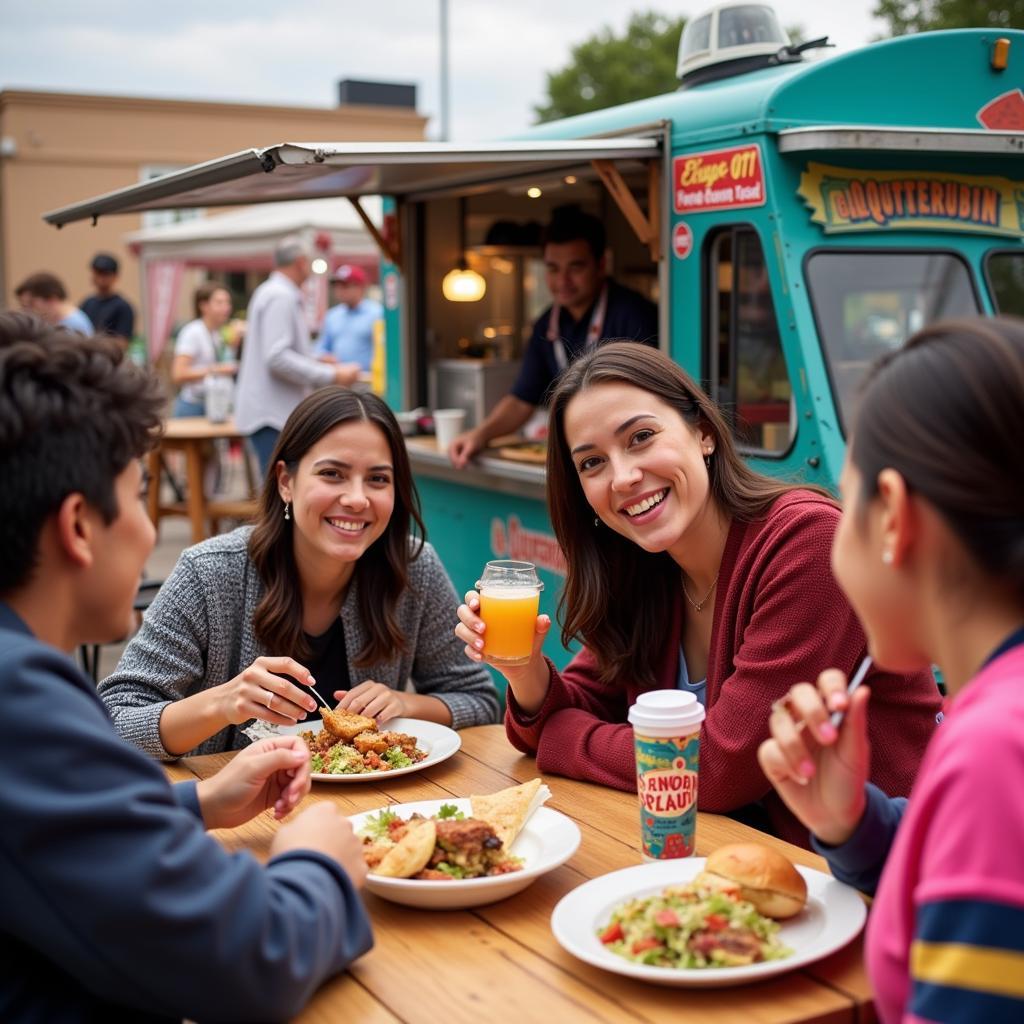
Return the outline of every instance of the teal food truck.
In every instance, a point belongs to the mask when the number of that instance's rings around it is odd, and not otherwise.
[[[605,220],[613,275],[658,302],[661,347],[697,378],[730,414],[741,449],[765,472],[834,487],[857,385],[870,361],[931,320],[968,314],[1024,313],[1024,32],[969,30],[908,36],[816,60],[787,41],[766,6],[728,4],[688,23],[680,48],[681,88],[670,94],[538,127],[514,140],[484,143],[290,143],[245,151],[47,214],[53,225],[125,211],[226,205],[320,197],[385,196],[383,227],[365,221],[381,247],[387,341],[382,387],[393,409],[461,407],[472,426],[510,386],[533,321],[548,303],[536,226],[558,205],[573,202]],[[429,435],[407,439],[431,537],[460,591],[474,584],[486,559],[506,556],[536,562],[547,585],[545,604],[553,612],[563,561],[547,517],[542,446],[505,443],[457,471]],[[472,269],[481,279],[466,302],[445,284],[451,270]],[[557,663],[568,658],[553,635],[547,644]]]

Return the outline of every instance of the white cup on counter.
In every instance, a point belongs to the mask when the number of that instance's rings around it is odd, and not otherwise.
[[[447,451],[451,444],[464,429],[466,415],[466,411],[462,409],[438,409],[433,412],[433,416],[437,446],[440,451]]]

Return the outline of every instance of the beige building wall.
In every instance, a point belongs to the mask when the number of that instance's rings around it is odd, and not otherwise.
[[[120,290],[138,309],[141,291],[139,264],[122,243],[125,234],[142,226],[142,215],[119,215],[101,218],[97,226],[82,222],[55,229],[41,219],[44,212],[141,181],[144,166],[185,166],[241,150],[286,142],[423,140],[426,118],[409,109],[369,106],[310,108],[182,101],[8,90],[0,91],[0,309],[15,305],[13,288],[30,273],[48,269],[63,280],[74,303],[91,292],[88,265],[94,252],[111,251],[121,262]]]

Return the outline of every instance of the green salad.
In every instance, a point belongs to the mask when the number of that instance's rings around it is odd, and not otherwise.
[[[312,772],[330,774],[363,774],[378,770],[367,765],[363,755],[353,747],[339,742],[325,751],[313,753],[311,759]],[[390,748],[379,758],[392,769],[408,767],[416,763],[397,745]]]
[[[681,969],[736,966],[789,957],[793,951],[780,942],[778,923],[758,913],[753,905],[730,893],[690,885],[668,888],[658,895],[628,901],[615,909],[607,925],[598,931],[599,940],[611,951],[634,963]]]

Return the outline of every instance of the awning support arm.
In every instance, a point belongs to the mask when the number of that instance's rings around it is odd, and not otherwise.
[[[592,165],[641,243],[649,247],[653,259],[658,260],[660,253],[660,216],[658,210],[658,196],[657,187],[660,187],[660,175],[656,161],[651,161],[649,175],[649,213],[645,215],[617,167],[611,160],[593,160]]]
[[[380,231],[370,218],[361,205],[359,197],[349,196],[349,201],[378,247],[385,259],[397,266],[401,272],[401,256],[400,247],[384,237]]]

